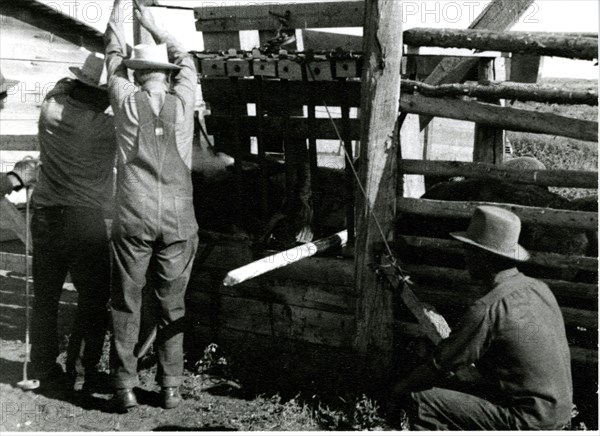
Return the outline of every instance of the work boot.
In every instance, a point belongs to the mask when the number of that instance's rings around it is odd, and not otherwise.
[[[129,409],[137,406],[138,405],[136,396],[132,389],[128,388],[116,389],[111,402],[112,409],[119,412],[125,412]]]
[[[181,398],[178,387],[163,387],[161,390],[161,407],[165,409],[170,409],[175,408],[181,403]]]

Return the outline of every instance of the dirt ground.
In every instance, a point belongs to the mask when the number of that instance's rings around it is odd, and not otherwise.
[[[4,271],[0,271],[0,433],[7,431],[152,431],[184,430],[197,431],[314,430],[319,428],[304,408],[292,402],[284,405],[276,397],[264,398],[246,398],[242,389],[234,383],[189,372],[182,387],[182,404],[176,409],[164,410],[158,406],[158,387],[154,382],[155,366],[150,362],[141,372],[141,385],[137,392],[140,406],[124,414],[112,413],[109,408],[109,391],[95,393],[90,396],[72,392],[68,386],[55,385],[28,392],[21,391],[16,385],[22,378],[22,366],[25,355],[23,339],[25,330],[25,283],[23,277]],[[66,335],[73,316],[77,293],[64,289],[60,305],[59,335]],[[66,339],[61,348],[66,345]]]

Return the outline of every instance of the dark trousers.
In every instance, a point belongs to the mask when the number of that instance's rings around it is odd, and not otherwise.
[[[66,275],[70,274],[78,294],[78,303],[75,319],[72,326],[67,353],[67,372],[72,375],[82,375],[86,372],[95,370],[101,358],[108,317],[107,305],[110,293],[110,262],[107,232],[102,210],[83,207],[47,207],[35,209],[32,217],[33,265],[34,294],[31,330],[32,347],[31,352],[32,369],[40,375],[54,368],[59,351],[58,342],[58,327],[59,302]]]
[[[512,430],[527,429],[519,418],[514,408],[506,407],[478,396],[465,392],[435,387],[430,389],[411,393],[413,403],[409,415],[412,430]]]
[[[111,301],[114,334],[113,377],[115,388],[133,388],[138,384],[137,359],[134,354],[135,345],[145,338],[139,338],[141,320],[142,300],[148,298],[153,299],[158,311],[157,322],[159,329],[156,342],[158,361],[157,381],[163,387],[175,387],[180,385],[183,371],[183,327],[185,311],[185,293],[191,272],[199,237],[195,235],[188,240],[177,241],[167,244],[160,241],[146,240],[142,237],[132,236],[115,236],[112,242],[114,259]],[[152,281],[146,286],[146,273],[150,265]]]

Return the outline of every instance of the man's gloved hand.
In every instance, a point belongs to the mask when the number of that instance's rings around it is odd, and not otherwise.
[[[16,163],[13,169],[8,174],[9,177],[11,177],[18,182],[15,186],[19,189],[23,187],[27,187],[31,185],[37,181],[37,172],[38,160],[31,157],[27,157]]]

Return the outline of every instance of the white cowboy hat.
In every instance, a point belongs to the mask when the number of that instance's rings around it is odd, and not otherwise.
[[[501,208],[489,206],[480,206],[475,209],[468,228],[466,232],[462,232],[450,233],[451,236],[464,243],[475,246],[498,255],[517,261],[527,261],[530,257],[528,251],[518,243],[519,236],[521,229],[521,222],[518,216],[511,212]]]
[[[131,69],[172,70],[178,70],[182,68],[169,62],[166,44],[160,44],[156,45],[152,44],[139,44],[134,47],[132,55],[129,59],[124,60],[124,65]]]
[[[103,55],[96,53],[91,53],[86,59],[82,67],[69,67],[69,70],[74,74],[77,79],[86,85],[100,89],[106,89],[106,73],[104,59]]]
[[[8,91],[8,89],[16,85],[17,84],[21,82],[17,80],[6,79],[0,72],[0,94],[9,92]]]

